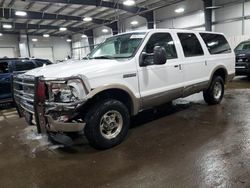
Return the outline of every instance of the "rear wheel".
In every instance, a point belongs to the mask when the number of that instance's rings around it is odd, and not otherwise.
[[[224,94],[224,81],[221,76],[214,76],[214,77],[211,83],[209,88],[203,92],[203,96],[206,103],[210,105],[214,105],[218,104],[222,101]]]
[[[130,117],[129,112],[127,108],[124,104],[117,100],[111,99],[107,99],[93,106],[88,112],[85,117],[86,126],[85,129],[85,134],[87,138],[90,143],[90,145],[97,149],[108,149],[117,145],[121,143],[125,138],[128,132],[130,121]]]

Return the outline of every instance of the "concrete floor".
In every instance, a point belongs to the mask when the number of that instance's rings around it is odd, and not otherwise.
[[[155,187],[239,187],[250,187],[250,81],[244,78],[239,78],[229,84],[222,104],[217,106],[207,106],[203,101],[200,94],[195,95],[188,98],[175,101],[173,106],[167,106],[144,112],[133,119],[131,128],[127,139],[119,146],[106,151],[98,151],[90,147],[85,139],[81,140],[71,149],[66,150],[47,142],[46,138],[36,135],[33,128],[27,127],[23,119],[18,119],[16,112],[12,109],[0,110],[0,187],[37,188],[76,187]]]

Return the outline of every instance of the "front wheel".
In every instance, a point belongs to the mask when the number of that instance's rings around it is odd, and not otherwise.
[[[224,81],[221,76],[215,76],[213,79],[209,88],[203,92],[203,96],[206,103],[210,105],[214,105],[218,104],[222,101],[224,94]]]
[[[85,134],[91,146],[97,149],[108,149],[117,145],[121,143],[125,138],[128,132],[130,121],[130,117],[129,112],[127,108],[124,104],[117,100],[111,99],[107,99],[93,106],[88,112],[85,117],[86,126],[85,129]]]

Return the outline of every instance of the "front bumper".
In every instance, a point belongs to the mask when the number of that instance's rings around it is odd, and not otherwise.
[[[38,133],[59,132],[78,132],[84,130],[85,126],[84,122],[75,121],[71,120],[63,121],[56,117],[55,114],[59,114],[59,115],[72,117],[77,115],[76,111],[78,107],[82,105],[86,101],[78,101],[78,102],[63,104],[65,103],[58,103],[42,102],[37,98],[39,78],[35,77],[30,77],[28,78],[24,75],[14,75],[12,79],[13,99],[16,105],[16,107],[20,117],[24,117],[29,125],[36,125]]]
[[[46,116],[47,120],[47,127],[46,127],[49,132],[79,132],[83,130],[84,130],[86,123],[78,123],[74,122],[70,123],[72,122],[66,123],[60,122],[53,120],[54,119],[50,116],[48,115]]]

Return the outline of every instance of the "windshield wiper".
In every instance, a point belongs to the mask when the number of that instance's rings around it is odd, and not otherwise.
[[[99,56],[90,58],[91,59],[116,59],[114,57],[110,56]]]

